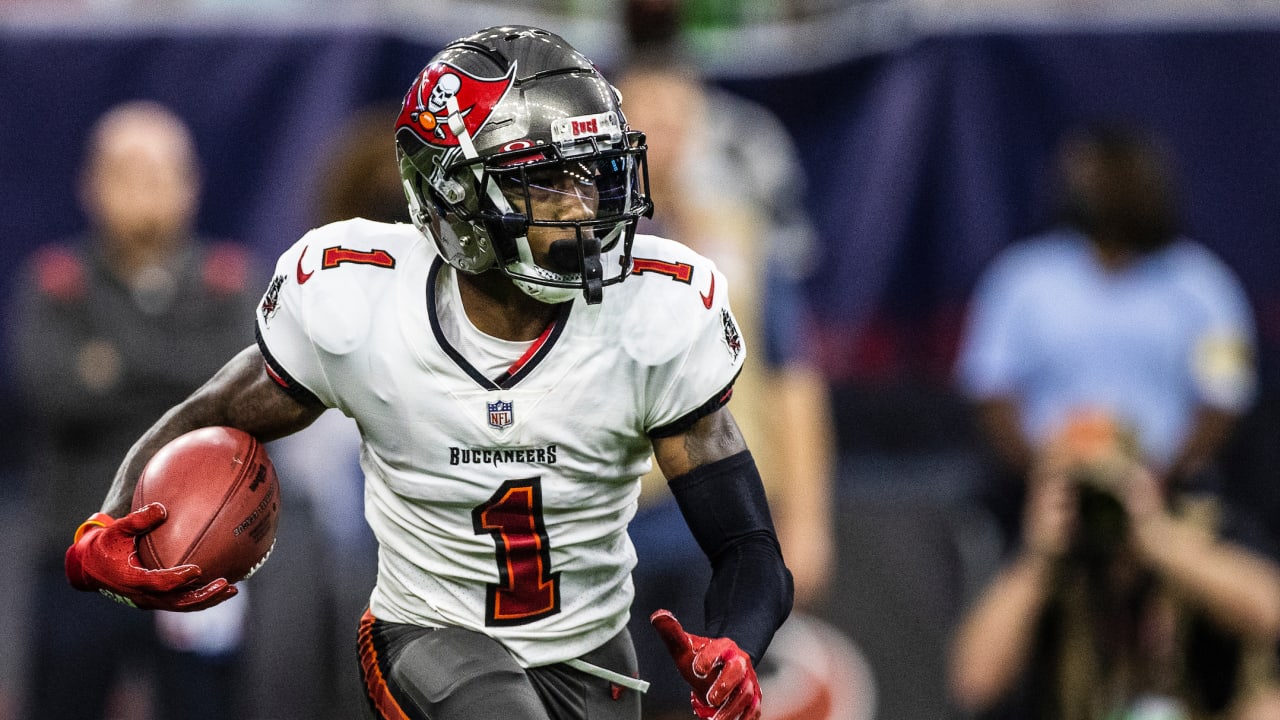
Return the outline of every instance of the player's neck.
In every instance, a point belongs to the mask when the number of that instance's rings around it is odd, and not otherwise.
[[[514,341],[527,341],[536,339],[559,312],[556,306],[540,302],[523,292],[498,270],[475,275],[456,272],[462,305],[467,317],[477,330],[496,338]]]

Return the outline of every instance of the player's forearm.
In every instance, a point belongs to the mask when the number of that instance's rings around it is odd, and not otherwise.
[[[219,414],[207,403],[189,399],[169,411],[146,432],[129,450],[118,470],[101,509],[106,514],[119,518],[130,511],[135,487],[145,465],[165,444],[191,430],[211,425],[226,424],[218,421]]]
[[[739,540],[712,560],[713,574],[705,599],[706,629],[711,636],[731,638],[758,664],[777,630],[790,613],[793,601],[793,584],[791,576],[783,561],[776,538],[767,533],[759,533]]]
[[[739,453],[701,466],[672,480],[670,486],[691,532],[712,565],[713,577],[706,596],[707,631],[712,635],[731,638],[757,662],[763,654],[777,629],[790,613],[793,600],[793,584],[790,572],[784,564],[760,477],[749,451],[744,450]]]
[[[185,400],[164,414],[131,448],[118,470],[102,509],[107,514],[117,517],[129,511],[135,485],[148,460],[165,444],[187,432],[201,427],[221,425],[238,428],[265,442],[296,432],[313,422],[326,408],[318,404],[304,404],[285,393],[264,373],[262,356],[256,345],[247,348],[233,358],[199,389]]]

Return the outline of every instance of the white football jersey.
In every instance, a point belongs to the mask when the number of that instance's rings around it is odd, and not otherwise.
[[[650,236],[635,237],[632,277],[605,288],[602,304],[567,303],[555,323],[508,371],[493,375],[491,359],[473,357],[476,345],[458,342],[459,327],[471,328],[449,288],[454,271],[413,226],[350,220],[312,230],[282,255],[256,318],[268,369],[285,388],[300,386],[356,420],[361,432],[366,516],[380,543],[378,576],[370,607],[376,618],[409,624],[466,627],[497,638],[527,667],[578,657],[608,640],[626,625],[633,595],[630,574],[636,559],[627,531],[651,452],[650,433],[724,401],[745,357],[745,347],[728,304],[727,282],[710,261],[677,242]]]

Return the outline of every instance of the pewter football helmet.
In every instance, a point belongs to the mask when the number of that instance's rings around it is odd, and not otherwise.
[[[396,128],[397,156],[413,223],[435,242],[443,258],[460,271],[477,274],[497,267],[529,295],[549,303],[565,302],[581,291],[589,303],[601,302],[603,287],[624,280],[631,270],[631,246],[638,219],[653,212],[647,193],[644,136],[628,127],[616,92],[587,59],[556,34],[524,25],[489,28],[449,44],[421,71],[406,95]],[[590,194],[592,211],[574,219],[536,216],[534,198],[563,189]],[[572,228],[575,239],[553,242],[547,268],[535,262],[526,237],[530,226]]]

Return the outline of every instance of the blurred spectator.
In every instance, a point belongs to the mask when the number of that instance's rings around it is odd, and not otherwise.
[[[1271,539],[1248,514],[1220,502],[1214,460],[1238,418],[1252,403],[1255,391],[1254,332],[1251,310],[1236,276],[1204,246],[1179,234],[1171,168],[1153,139],[1137,130],[1097,125],[1070,133],[1059,148],[1061,228],[1004,250],[979,284],[961,346],[959,384],[979,405],[984,429],[1003,467],[985,497],[1016,551],[960,627],[952,663],[952,685],[957,701],[967,709],[1021,708],[1010,717],[1065,718],[1142,717],[1181,718],[1222,711],[1272,679],[1275,639],[1280,629],[1280,588]],[[1094,473],[1099,455],[1111,464]]]
[[[769,438],[752,446],[776,510],[780,536],[796,581],[797,603],[810,605],[819,595],[831,562],[830,525],[827,515],[833,450],[825,383],[806,355],[805,306],[799,282],[812,233],[799,201],[803,182],[787,135],[766,109],[705,84],[687,67],[639,64],[628,67],[618,81],[628,121],[648,135],[650,185],[657,209],[654,221],[641,227],[641,231],[677,238],[714,260],[734,282],[729,293],[738,300],[740,325],[763,351],[759,361],[748,365],[739,382],[760,384],[759,406],[736,408],[735,416],[747,437]],[[737,141],[749,133],[754,139],[749,150]]]
[[[1237,718],[1275,717],[1264,713],[1277,706],[1275,640],[1280,634],[1280,566],[1250,546],[1230,510],[1209,495],[1169,487],[1136,461],[1136,448],[1113,417],[1082,415],[1035,456],[1025,511],[1022,546],[961,622],[951,660],[951,681],[955,700],[963,709],[996,717],[1054,720]]]
[[[1141,456],[1165,482],[1185,487],[1212,481],[1215,456],[1255,396],[1254,326],[1251,308],[1236,276],[1206,246],[1180,235],[1170,167],[1154,141],[1137,130],[1100,126],[1074,132],[1062,143],[1059,159],[1062,227],[1012,246],[997,257],[976,290],[961,347],[957,374],[963,390],[978,403],[985,430],[1010,480],[993,486],[990,501],[1011,537],[1021,506],[1021,483],[1038,447],[1056,434],[1073,413],[1092,408],[1112,415],[1135,432]]]
[[[814,237],[802,204],[804,182],[793,144],[780,122],[763,107],[713,87],[680,58],[676,18],[680,6],[672,0],[636,0],[627,4],[626,20],[633,51],[617,82],[629,124],[647,134],[649,187],[656,209],[653,222],[642,222],[639,231],[677,239],[712,259],[732,279],[730,294],[743,335],[761,353],[743,369],[731,407],[761,469],[785,558],[794,576],[797,610],[812,609],[821,598],[834,567],[831,504],[834,442],[826,383],[808,360],[804,332],[805,307],[800,285]],[[656,469],[644,479],[640,509],[630,528],[640,562],[633,575],[637,590],[632,629],[643,677],[655,681],[645,699],[646,717],[687,714],[688,699],[647,619],[650,610],[665,606],[690,623],[700,623],[709,569],[688,532],[661,475]]]
[[[138,100],[108,110],[90,132],[79,197],[92,228],[84,237],[36,249],[22,275],[11,319],[17,380],[30,417],[27,516],[33,536],[32,589],[26,717],[82,719],[111,717],[217,718],[237,715],[231,702],[244,606],[243,599],[207,614],[140,613],[70,589],[63,571],[63,555],[71,541],[66,532],[97,507],[121,457],[155,417],[189,394],[221,365],[222,359],[253,342],[250,314],[258,296],[243,249],[233,244],[200,240],[192,234],[201,185],[193,140],[182,119],[156,103]],[[137,704],[137,694],[121,693],[120,688],[140,683],[130,668],[150,666],[156,698]]]
[[[373,105],[353,112],[341,126],[336,136],[327,147],[332,148],[332,155],[326,156],[318,175],[319,179],[316,220],[317,225],[358,217],[381,222],[410,222],[402,182],[397,166],[394,145],[386,139],[388,117],[395,117],[399,107],[395,102],[385,107]]]

